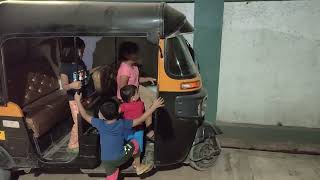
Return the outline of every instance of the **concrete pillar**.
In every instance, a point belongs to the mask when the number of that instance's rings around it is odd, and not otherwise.
[[[212,122],[216,121],[217,107],[218,91],[220,62],[221,44],[222,26],[223,18],[224,0],[195,0],[195,31],[194,40],[195,56],[200,65],[200,69],[204,83],[208,91],[208,108],[206,116],[206,120]]]

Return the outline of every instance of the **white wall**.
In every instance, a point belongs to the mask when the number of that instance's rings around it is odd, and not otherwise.
[[[220,76],[219,96],[218,107],[218,120],[230,122],[275,125],[279,123],[289,126],[299,126],[320,128],[320,0],[312,0],[310,1],[294,1],[262,2],[240,3],[225,3],[222,48]]]
[[[190,24],[194,26],[194,3],[168,3],[170,6],[176,9],[185,14],[185,15],[187,19],[190,23]],[[189,33],[191,34],[185,34],[184,36],[190,44],[192,47],[193,45],[193,33]]]
[[[229,122],[276,125],[280,123],[287,126],[298,126],[320,128],[320,0],[310,0],[308,1],[273,1],[261,2],[225,2],[220,75],[218,109],[217,120]],[[193,24],[194,4],[170,4],[175,8],[185,13],[189,21]]]

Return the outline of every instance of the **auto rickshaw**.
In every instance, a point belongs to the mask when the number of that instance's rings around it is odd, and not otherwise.
[[[60,62],[61,39],[66,37],[73,38],[80,36],[91,37],[101,37],[93,56],[93,65],[96,69],[92,76],[95,91],[92,96],[88,96],[84,103],[89,111],[94,112],[98,103],[115,95],[114,71],[117,58],[117,51],[120,43],[128,40],[136,42],[141,48],[141,63],[144,68],[144,73],[157,79],[156,86],[146,85],[166,100],[166,106],[156,112],[153,116],[155,135],[155,143],[147,143],[144,161],[153,162],[155,168],[187,163],[197,170],[204,170],[214,165],[221,151],[216,135],[221,132],[218,128],[205,121],[207,93],[202,84],[200,74],[193,56],[193,50],[184,37],[183,33],[192,33],[193,28],[182,13],[164,3],[133,3],[42,1],[2,1],[0,5],[0,42],[1,46],[0,61],[0,173],[2,180],[12,171],[21,171],[30,172],[33,168],[42,171],[53,168],[58,170],[77,169],[88,174],[103,173],[100,164],[100,154],[99,135],[96,130],[79,117],[79,152],[76,156],[66,152],[66,147],[72,122],[66,92],[60,88],[58,71]],[[125,173],[131,173],[130,168],[121,172]]]

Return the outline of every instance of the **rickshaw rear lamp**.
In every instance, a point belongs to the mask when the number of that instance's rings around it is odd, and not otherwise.
[[[201,84],[200,81],[192,81],[194,82],[189,82],[183,83],[181,84],[181,88],[182,90],[191,89],[199,88]]]

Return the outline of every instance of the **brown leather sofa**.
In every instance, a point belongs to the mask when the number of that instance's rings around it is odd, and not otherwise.
[[[65,91],[59,89],[60,87],[58,78],[52,69],[49,63],[45,57],[39,57],[34,59],[12,65],[7,70],[8,87],[9,99],[20,106],[25,114],[26,121],[28,128],[32,130],[34,137],[39,137],[45,134],[59,122],[65,120],[67,120],[70,115],[70,111],[67,98]]]

